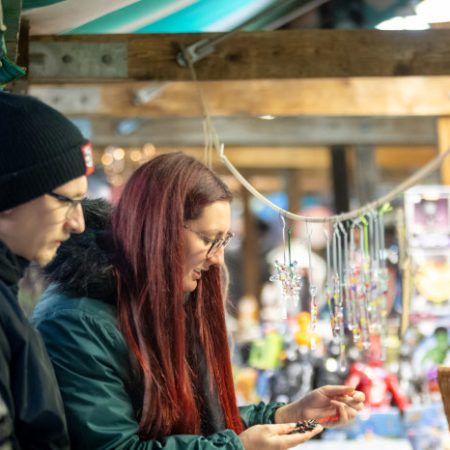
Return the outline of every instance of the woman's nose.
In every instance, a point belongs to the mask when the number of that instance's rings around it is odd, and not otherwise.
[[[213,254],[208,255],[207,260],[211,263],[209,264],[219,265],[223,265],[224,263],[224,247],[220,247],[220,248],[216,250]]]

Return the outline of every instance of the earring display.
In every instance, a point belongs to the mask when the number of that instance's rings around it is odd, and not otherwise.
[[[352,345],[364,352],[370,348],[375,337],[380,343],[378,347],[380,360],[386,359],[387,337],[387,315],[388,274],[386,264],[386,254],[384,234],[384,215],[391,207],[386,204],[377,210],[370,210],[352,220],[334,222],[330,233],[324,229],[326,240],[326,277],[324,289],[321,293],[323,303],[328,309],[332,336],[338,347],[338,365],[341,372],[347,371],[347,346]],[[288,318],[288,304],[297,304],[302,283],[298,271],[297,262],[291,252],[291,230],[287,228],[284,216],[280,216],[283,226],[283,264],[278,259],[275,263],[275,273],[269,280],[281,282],[282,294],[282,318]],[[319,313],[319,300],[311,259],[311,235],[306,221],[306,246],[308,253],[308,267],[307,267],[310,322],[311,335],[315,335]],[[315,341],[311,340],[310,349],[315,351]]]
[[[291,229],[287,229],[288,240],[286,247],[286,222],[284,217],[280,216],[283,226],[283,263],[280,263],[277,259],[275,262],[275,274],[270,277],[270,281],[280,282],[282,293],[281,303],[282,301],[280,318],[285,319],[287,318],[288,307],[291,303],[295,305],[299,302],[299,295],[302,285],[302,280],[297,271],[297,261],[292,261],[291,248]]]

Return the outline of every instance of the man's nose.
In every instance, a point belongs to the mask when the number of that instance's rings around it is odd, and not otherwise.
[[[84,232],[85,228],[85,223],[84,216],[81,204],[77,204],[74,209],[74,210],[70,212],[70,215],[67,221],[68,226],[69,230],[67,230],[71,233],[79,234]]]

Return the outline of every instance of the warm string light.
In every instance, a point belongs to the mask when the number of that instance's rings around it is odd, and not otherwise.
[[[152,144],[148,143],[139,148],[132,148],[127,151],[120,147],[112,146],[107,146],[104,150],[100,160],[110,184],[114,186],[120,186],[124,184],[126,180],[137,167],[148,161],[156,155],[156,147]]]

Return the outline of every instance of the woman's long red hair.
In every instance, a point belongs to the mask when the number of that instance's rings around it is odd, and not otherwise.
[[[219,267],[212,267],[204,274],[187,302],[182,287],[182,266],[184,234],[183,224],[200,216],[204,207],[216,201],[231,201],[231,193],[223,182],[205,166],[196,160],[180,153],[160,155],[139,168],[128,181],[112,217],[112,233],[117,252],[118,290],[118,314],[120,327],[138,364],[144,387],[143,403],[139,416],[141,438],[160,438],[173,434],[200,434],[200,414],[196,400],[195,382],[201,375],[194,358],[188,358],[189,350],[194,344],[185,338],[191,329],[197,329],[208,367],[223,411],[226,427],[240,433],[243,428],[236,402],[225,323],[225,316]]]

